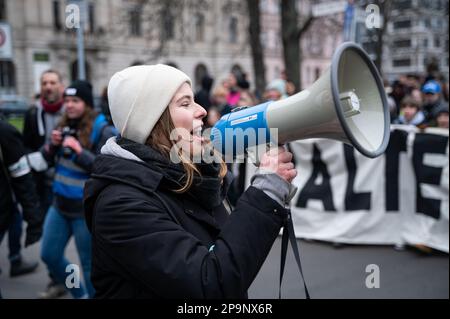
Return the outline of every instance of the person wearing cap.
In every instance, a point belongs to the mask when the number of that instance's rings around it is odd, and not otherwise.
[[[424,103],[422,107],[425,117],[425,122],[430,123],[435,121],[437,116],[437,111],[442,108],[441,91],[441,87],[439,83],[434,80],[429,80],[431,81],[426,82],[422,88],[422,91],[424,95],[423,99]]]
[[[82,201],[84,185],[90,174],[95,157],[101,147],[109,137],[108,123],[103,114],[97,115],[93,108],[92,85],[85,81],[77,80],[64,90],[65,111],[60,122],[51,135],[51,142],[45,145],[43,154],[49,165],[55,166],[55,175],[53,183],[53,202],[48,211],[45,219],[41,250],[41,258],[47,266],[49,271],[60,284],[65,284],[68,274],[67,267],[70,263],[64,256],[64,251],[70,238],[74,237],[80,261],[83,269],[85,284],[66,287],[74,298],[85,298],[94,296],[94,290],[90,281],[91,261],[91,238],[85,222]]]
[[[231,213],[225,204],[230,175],[221,155],[212,149],[209,140],[201,135],[203,120],[206,110],[195,102],[190,79],[185,73],[169,66],[162,64],[130,67],[115,74],[109,82],[108,93],[112,118],[121,136],[109,139],[94,163],[93,172],[85,187],[84,205],[87,223],[92,235],[93,254],[92,259],[92,281],[98,298],[246,298],[248,289],[264,262],[288,215],[288,204],[296,190],[291,183],[297,173],[292,162],[292,154],[282,148],[266,153],[262,158],[259,170]],[[204,154],[211,155],[214,160],[206,162]],[[202,160],[196,161],[199,154]]]
[[[267,85],[266,90],[266,98],[271,101],[277,101],[285,98],[289,96],[287,95],[286,90],[286,81],[282,79],[275,79]]]

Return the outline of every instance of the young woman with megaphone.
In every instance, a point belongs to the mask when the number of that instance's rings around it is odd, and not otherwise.
[[[92,234],[93,255],[92,280],[97,298],[246,298],[248,289],[259,271],[288,215],[288,200],[292,195],[291,183],[297,173],[292,162],[292,154],[280,147],[263,155],[258,173],[253,177],[251,187],[245,191],[231,215],[224,203],[231,178],[219,153],[215,161],[194,163],[195,156],[210,149],[210,141],[200,136],[206,111],[194,102],[191,80],[181,71],[166,65],[132,66],[115,74],[110,81],[108,91],[112,119],[122,136],[108,140],[95,162],[91,178],[86,184],[84,202],[88,226]],[[174,146],[180,146],[174,154]]]

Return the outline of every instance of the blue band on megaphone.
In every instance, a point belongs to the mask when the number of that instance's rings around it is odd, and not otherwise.
[[[233,156],[233,158],[241,154],[248,148],[256,145],[265,144],[271,142],[271,137],[269,128],[267,124],[266,114],[267,108],[272,102],[267,102],[256,106],[247,108],[242,110],[224,115],[215,125],[212,129],[211,134],[211,140],[214,147],[224,155],[228,157]]]

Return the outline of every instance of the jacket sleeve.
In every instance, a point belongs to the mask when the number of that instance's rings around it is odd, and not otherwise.
[[[75,163],[87,171],[91,172],[96,155],[99,154],[102,147],[106,142],[109,138],[115,136],[115,135],[111,127],[105,126],[102,130],[100,138],[98,143],[94,146],[92,150],[83,149],[82,153],[75,157]]]
[[[24,121],[23,132],[23,141],[24,145],[27,150],[27,152],[31,152],[36,151],[39,147],[40,146],[36,144],[36,141],[37,137],[36,136],[38,133],[36,129],[36,121],[37,111],[35,106],[31,106],[27,111],[25,115]]]
[[[120,191],[113,191],[114,187],[110,187],[98,197],[94,216],[93,237],[107,253],[122,266],[120,271],[126,271],[139,282],[143,284],[156,295],[165,298],[245,298],[248,289],[256,276],[268,254],[277,236],[285,218],[287,211],[262,191],[251,187],[244,193],[213,246],[207,248],[196,238],[171,219],[161,203],[155,197],[136,199],[136,188],[120,186]]]
[[[4,158],[4,162],[9,174],[11,186],[15,195],[23,210],[23,215],[28,224],[34,227],[40,227],[42,220],[42,216],[40,216],[38,203],[39,201],[35,192],[35,186],[32,174],[25,155],[25,151],[20,133],[11,126],[3,123],[0,136],[0,141]]]

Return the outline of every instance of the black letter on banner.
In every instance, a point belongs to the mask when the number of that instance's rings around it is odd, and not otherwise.
[[[345,160],[348,172],[348,178],[345,199],[345,210],[349,211],[364,210],[371,210],[371,192],[360,193],[356,193],[353,191],[356,174],[357,170],[357,166],[354,154],[354,148],[348,145],[344,144],[344,150]]]
[[[421,184],[441,185],[440,184],[443,168],[433,167],[427,166],[423,164],[424,156],[426,153],[431,154],[441,154],[445,155],[449,137],[432,134],[416,134],[413,152],[413,163],[417,181],[416,188],[417,193],[416,202],[416,208],[417,212],[431,217],[436,219],[440,219],[440,208],[441,200],[423,197],[420,187]]]
[[[310,177],[304,186],[298,198],[297,205],[295,206],[302,208],[306,208],[307,202],[310,199],[315,199],[322,200],[325,211],[336,211],[333,201],[332,191],[330,183],[330,175],[327,168],[326,164],[322,161],[321,157],[321,153],[316,144],[313,144],[313,156],[312,161],[313,167],[313,171]],[[319,175],[320,174],[322,178],[322,183],[318,185],[314,183]]]
[[[389,144],[385,153],[386,159],[385,177],[386,203],[386,211],[399,211],[399,176],[400,152],[407,152],[407,144],[408,132],[401,130],[395,130],[391,132]]]

